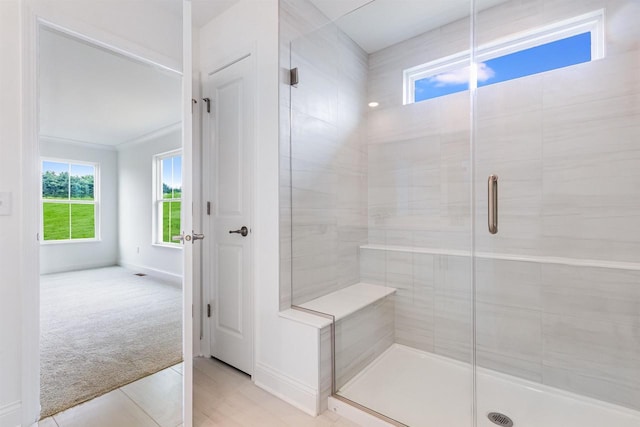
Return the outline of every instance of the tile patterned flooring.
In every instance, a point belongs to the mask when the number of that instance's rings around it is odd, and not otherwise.
[[[244,427],[354,427],[357,425],[328,411],[315,418],[308,415],[254,385],[248,376],[214,359],[196,358],[194,362],[194,427],[209,427],[213,426]],[[181,427],[181,399],[182,365],[176,365],[38,422],[41,427]]]

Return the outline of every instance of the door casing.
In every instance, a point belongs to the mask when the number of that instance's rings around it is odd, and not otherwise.
[[[22,340],[21,393],[21,420],[23,426],[32,426],[40,417],[40,364],[39,347],[40,319],[39,236],[41,219],[40,206],[40,178],[38,66],[39,28],[48,27],[118,53],[182,75],[183,91],[183,147],[187,161],[192,162],[191,98],[191,80],[183,77],[191,75],[192,56],[191,3],[183,0],[183,55],[182,64],[151,50],[118,37],[110,33],[74,19],[57,15],[49,17],[45,11],[37,10],[27,1],[21,2],[22,97],[22,139],[21,152],[23,160],[21,180],[22,184],[22,198],[20,208],[22,219],[20,252],[21,298],[21,316],[20,320]],[[184,364],[183,387],[183,418],[185,427],[192,427],[192,356],[193,352],[192,319],[193,283],[190,275],[185,268],[183,283],[183,351]],[[183,251],[185,265],[192,265],[191,251]],[[191,218],[187,218],[185,230],[191,233]],[[192,188],[190,175],[186,180],[187,192]],[[192,170],[188,162],[185,170]],[[185,203],[191,203],[191,195]]]

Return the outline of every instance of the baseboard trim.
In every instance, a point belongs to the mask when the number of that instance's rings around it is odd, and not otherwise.
[[[115,265],[113,261],[108,262],[103,262],[80,264],[63,266],[62,268],[55,268],[51,270],[39,273],[42,275],[54,274],[70,272],[84,270],[111,267]]]
[[[0,407],[0,426],[4,427],[5,426],[9,427],[10,426],[20,427],[21,423],[21,401],[16,401]]]
[[[176,274],[161,270],[144,266],[133,264],[122,260],[118,260],[118,265],[124,268],[138,272],[144,273],[155,278],[165,281],[175,286],[182,287],[182,276]]]
[[[256,385],[304,412],[314,417],[318,415],[318,392],[311,387],[296,380],[269,366],[260,363],[256,363],[254,374],[252,379]]]

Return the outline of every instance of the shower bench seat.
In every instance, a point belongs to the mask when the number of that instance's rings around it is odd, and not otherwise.
[[[336,322],[337,321],[344,318],[395,293],[395,288],[379,285],[370,284],[361,282],[328,294],[299,305],[302,308],[328,314],[334,316]]]

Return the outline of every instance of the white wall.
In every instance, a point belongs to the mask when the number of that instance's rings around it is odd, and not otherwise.
[[[201,72],[207,72],[241,55],[255,50],[257,99],[257,143],[254,191],[255,197],[253,230],[255,255],[254,282],[255,326],[255,365],[253,381],[308,412],[315,413],[318,393],[318,329],[280,317],[279,312],[279,215],[278,192],[279,183],[278,74],[278,0],[243,0],[202,28],[200,34]]]
[[[115,265],[117,260],[117,252],[118,222],[117,215],[118,207],[117,186],[117,154],[115,150],[93,148],[89,145],[83,146],[56,141],[41,139],[40,152],[42,157],[69,160],[92,162],[99,164],[99,209],[100,241],[95,242],[42,244],[40,248],[40,273],[45,274],[106,266]]]
[[[158,154],[181,148],[181,130],[178,128],[168,133],[148,140],[128,145],[118,150],[118,156],[119,256],[118,264],[128,268],[139,270],[144,273],[151,274],[180,283],[182,274],[182,250],[180,246],[173,248],[153,244],[154,239],[152,222],[153,214],[153,157]]]
[[[2,0],[0,4],[0,112],[0,191],[12,192],[13,208],[10,216],[0,216],[0,426],[31,425],[37,418],[38,410],[31,401],[37,395],[38,371],[24,360],[34,359],[35,337],[25,335],[25,323],[38,321],[38,296],[33,290],[37,282],[38,245],[35,239],[36,229],[31,222],[36,209],[23,194],[37,190],[37,153],[29,153],[35,142],[35,136],[22,132],[22,122],[34,108],[30,103],[34,89],[30,81],[23,80],[23,58],[28,65],[29,54],[34,51],[35,42],[28,27],[22,31],[25,23],[33,26],[31,5],[36,8],[38,14],[50,21],[71,25],[75,23],[76,29],[141,55],[151,57],[170,66],[180,69],[182,24],[179,16],[172,18],[149,2],[140,1],[122,2],[100,2],[100,8],[96,9],[96,2],[85,2],[84,8],[77,2],[55,2],[56,9],[25,0]],[[33,350],[23,353],[23,345]],[[34,140],[29,145],[25,143],[27,137]],[[27,174],[33,182],[28,182],[23,178]]]
[[[13,197],[12,202],[12,214],[8,216],[0,216],[0,426],[14,427],[20,423],[21,381],[21,348],[20,329],[16,324],[21,315],[20,308],[20,294],[21,286],[19,266],[20,262],[21,230],[21,158],[20,141],[21,133],[20,124],[21,116],[19,107],[21,103],[20,80],[20,63],[19,2],[16,0],[0,1],[0,80],[0,124],[0,192],[11,192]]]

